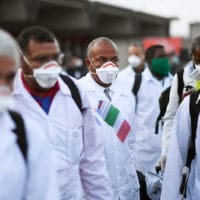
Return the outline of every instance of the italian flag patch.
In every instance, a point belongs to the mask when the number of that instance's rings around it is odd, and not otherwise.
[[[131,128],[130,124],[128,122],[122,115],[118,109],[110,103],[106,101],[101,100],[100,102],[99,100],[98,112],[106,123],[110,126],[114,128],[115,131],[117,136],[120,140],[120,141],[124,142]]]

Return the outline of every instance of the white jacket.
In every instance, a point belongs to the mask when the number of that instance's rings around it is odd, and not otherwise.
[[[178,86],[178,81],[177,74],[175,74],[175,75],[172,82],[170,93],[169,102],[167,106],[166,112],[163,118],[164,126],[163,125],[162,140],[162,156],[166,156],[167,154],[168,147],[171,133],[171,130],[173,123],[174,118],[179,105]],[[195,79],[190,76],[190,75],[193,70],[193,63],[191,62],[190,61],[184,69],[183,78],[184,86],[190,86],[195,87],[196,81]]]
[[[5,112],[0,115],[0,126],[1,128],[0,135],[0,183],[1,187],[0,192],[0,200],[34,200],[38,199],[47,200],[58,200],[58,189],[56,176],[52,158],[51,151],[48,141],[45,135],[42,134],[41,130],[37,128],[37,126],[29,121],[25,121],[26,136],[27,142],[27,161],[23,156],[17,142],[17,135],[12,131],[16,126],[9,113]]]
[[[128,66],[123,69],[118,73],[117,80],[116,82],[120,84],[118,87],[122,87],[126,85],[126,87],[128,91],[132,91],[133,86],[135,79],[135,72],[129,64]]]
[[[87,99],[82,89],[79,87],[82,98],[82,102],[84,110],[82,114],[81,114],[72,97],[68,87],[59,77],[59,90],[52,101],[48,116],[24,87],[21,78],[21,71],[19,71],[16,78],[15,83],[14,96],[16,108],[18,111],[27,114],[35,123],[35,124],[43,129],[44,134],[47,134],[54,149],[59,186],[61,193],[61,200],[80,200],[84,199],[91,200],[95,199],[104,200],[111,200],[111,194],[106,169],[102,138],[98,132],[97,125]]]
[[[133,85],[135,81],[135,76],[136,72],[133,69],[131,65],[129,65],[127,66],[119,72],[117,77],[117,81],[119,84],[123,84],[122,88],[123,87],[125,86],[126,88],[126,90],[132,91]],[[147,68],[147,64],[145,62],[144,65],[144,71]],[[143,71],[141,72],[142,74],[143,72]]]
[[[106,122],[102,120],[101,123],[102,123],[101,132],[103,134],[104,140],[106,160],[108,173],[111,181],[114,198],[114,200],[139,200],[139,185],[136,173],[132,163],[128,147],[127,138],[123,144],[117,137],[115,133],[113,128],[109,126]],[[134,99],[133,96],[129,96],[129,95],[120,91],[120,88],[114,88],[113,85],[109,88],[111,89],[112,99],[111,103],[120,110],[120,111],[126,118],[129,122],[133,124],[134,119],[134,111],[133,103]],[[109,101],[108,100],[103,90],[106,89],[102,87],[95,82],[89,73],[84,77],[79,80],[79,81],[86,89],[91,105],[95,110],[98,106],[98,102],[101,100]],[[134,132],[130,132],[128,138],[133,138],[130,136]]]
[[[136,116],[137,121],[136,134],[136,140],[134,150],[134,161],[137,170],[143,173],[150,171],[154,171],[155,166],[156,166],[161,153],[161,137],[160,130],[158,134],[155,134],[155,123],[160,111],[159,106],[159,99],[161,92],[171,84],[171,78],[172,80],[171,74],[167,77],[160,81],[153,77],[148,67],[142,74],[142,79],[140,87],[137,95],[138,101],[136,108],[137,111]]]
[[[185,164],[188,151],[188,147],[190,143],[191,131],[191,122],[189,110],[189,97],[186,97],[178,108],[174,121],[171,134],[172,133],[170,141],[165,170],[162,191],[161,196],[161,200],[180,200],[180,196],[179,191],[182,178],[181,174],[183,167]],[[200,127],[200,120],[198,120],[196,136],[196,155],[193,161],[192,160],[187,187],[187,200],[200,200],[200,148],[199,150],[200,142]]]

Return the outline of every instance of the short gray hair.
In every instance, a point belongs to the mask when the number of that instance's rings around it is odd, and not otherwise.
[[[7,56],[11,58],[15,61],[15,65],[17,69],[18,68],[20,67],[20,56],[17,43],[16,41],[9,33],[2,29],[0,29],[0,56]]]

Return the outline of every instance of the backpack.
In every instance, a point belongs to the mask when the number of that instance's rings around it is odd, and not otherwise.
[[[200,102],[196,102],[198,97],[200,93],[200,90],[199,90],[190,94],[190,98],[189,107],[190,112],[191,128],[191,141],[187,154],[187,158],[185,166],[190,170],[190,167],[193,159],[195,158],[196,154],[196,147],[195,142],[196,136],[196,132],[198,120],[200,109]],[[182,180],[180,188],[180,192],[185,198],[186,196],[186,192],[185,188],[187,183],[187,175],[184,174],[182,178]]]
[[[60,74],[61,79],[63,80],[65,84],[67,84],[71,92],[72,97],[74,100],[81,113],[83,112],[81,98],[79,91],[73,80],[68,76],[63,74]]]
[[[10,111],[10,110],[8,111],[10,115],[16,126],[15,129],[11,130],[16,134],[17,138],[17,142],[23,156],[25,161],[27,161],[27,144],[26,133],[23,119],[20,114],[16,113],[18,112]]]
[[[161,94],[160,99],[159,97],[159,102],[160,112],[157,118],[155,128],[155,134],[158,134],[159,121],[161,120],[164,115],[166,111],[169,100],[169,97],[171,86],[170,86],[164,90]],[[183,75],[184,69],[182,69],[177,72],[178,84],[178,89],[179,103],[181,102],[182,98],[182,94],[184,86]],[[135,95],[136,99],[136,105],[138,102],[137,94],[138,92],[141,84],[142,78],[142,74],[140,73],[135,73],[135,80],[133,85],[132,92]]]
[[[157,118],[155,128],[155,134],[158,134],[159,123],[162,118],[164,117],[167,107],[169,100],[171,86],[168,87],[162,92],[160,96],[159,101],[160,112]],[[184,86],[183,75],[184,69],[182,69],[177,72],[178,84],[178,89],[179,103],[181,103],[182,99],[182,94]]]

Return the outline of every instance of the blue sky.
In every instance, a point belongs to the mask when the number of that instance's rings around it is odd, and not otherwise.
[[[163,16],[164,17],[178,17],[179,19],[171,22],[170,31],[171,36],[177,36],[188,37],[189,35],[189,23],[200,22],[200,0],[147,0],[89,0],[92,1],[98,1],[116,5],[127,8],[135,10]]]

